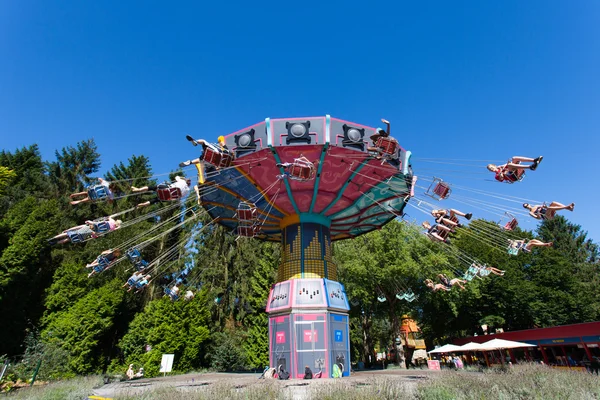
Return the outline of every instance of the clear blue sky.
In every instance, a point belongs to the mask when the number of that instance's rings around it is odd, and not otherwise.
[[[37,142],[46,158],[52,158],[54,150],[93,136],[103,157],[103,171],[134,154],[150,156],[155,173],[167,172],[196,153],[182,137],[186,134],[212,139],[269,117],[331,115],[375,127],[382,116],[393,121],[393,134],[415,154],[415,173],[464,180],[459,184],[509,195],[549,201],[576,202],[576,210],[567,216],[587,229],[596,241],[600,241],[599,219],[593,208],[598,194],[595,160],[600,139],[600,1],[404,2],[247,2],[21,1],[0,1],[0,147],[9,151]],[[445,158],[475,160],[503,160],[512,155],[545,155],[542,166],[519,185],[493,184],[486,174],[450,175],[451,165],[425,163],[417,158]]]

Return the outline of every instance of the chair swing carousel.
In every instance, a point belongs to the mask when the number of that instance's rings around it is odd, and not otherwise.
[[[401,147],[395,139],[365,140],[378,132],[374,128],[331,117],[267,119],[224,136],[222,146],[227,146],[237,156],[229,169],[211,157],[211,150],[207,148],[205,161],[221,168],[207,176],[202,197],[202,205],[216,222],[241,236],[280,243],[282,251],[276,282],[270,293],[266,310],[269,316],[270,368],[276,368],[285,360],[286,369],[295,377],[301,377],[306,365],[316,366],[323,359],[323,376],[331,376],[337,352],[346,360],[350,359],[348,331],[349,306],[343,285],[338,282],[337,268],[332,256],[332,242],[356,237],[380,227],[402,214],[412,188],[411,153]],[[277,354],[278,345],[289,349],[282,355]],[[383,205],[388,212],[377,212],[378,205]],[[340,374],[347,376],[351,372],[346,366]],[[317,351],[313,344],[318,341],[324,344]],[[378,155],[374,156],[370,148],[375,148]],[[303,295],[307,290],[313,297]]]

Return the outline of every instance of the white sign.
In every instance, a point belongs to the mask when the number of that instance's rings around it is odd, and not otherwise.
[[[158,371],[164,373],[171,372],[172,371],[172,367],[174,359],[174,354],[163,354],[162,357],[160,371]]]

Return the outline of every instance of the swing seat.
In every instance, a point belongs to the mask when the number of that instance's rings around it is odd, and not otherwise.
[[[106,233],[110,231],[110,225],[108,221],[99,221],[101,222],[96,222],[94,225],[95,229],[94,230],[96,233],[101,234]]]
[[[406,300],[406,295],[407,297],[406,293],[398,293],[394,296],[399,300]]]
[[[238,226],[238,236],[249,237],[254,237],[258,235],[260,231],[260,226],[256,225],[241,225],[243,226]]]
[[[445,182],[440,178],[434,177],[432,182],[426,191],[425,194],[434,199],[438,200],[438,201],[446,199],[451,195],[451,189],[449,184]]]
[[[244,222],[252,222],[257,220],[257,216],[258,212],[257,207],[252,203],[242,202],[238,204],[237,212],[236,210],[238,220]]]
[[[85,241],[89,235],[84,235],[76,231],[68,231],[66,232],[71,243],[80,243]]]
[[[215,148],[209,146],[205,148],[203,158],[202,160],[216,168],[227,168],[231,166],[233,162],[233,154],[227,151],[221,151]]]
[[[97,273],[99,273],[103,272],[106,268],[107,266],[101,264],[97,264],[99,265],[94,266],[93,270]]]
[[[375,146],[382,155],[393,156],[397,151],[399,146],[397,141],[390,137],[379,137],[376,142]]]
[[[511,170],[504,168],[503,171],[505,178],[504,182],[507,182],[508,184],[512,184],[516,182],[519,182],[523,180],[525,176],[525,170],[521,169],[513,170]]]
[[[134,264],[138,262],[142,259],[140,251],[136,248],[132,248],[126,252],[126,255],[130,262],[131,262]]]
[[[515,256],[518,255],[519,249],[520,248],[516,248],[510,247],[508,249],[508,254],[511,255]]]
[[[468,271],[464,273],[463,279],[469,282],[473,280],[475,276],[475,275]]]
[[[314,164],[300,159],[296,159],[292,165],[290,166],[288,171],[290,179],[302,182],[314,179],[316,170]]]
[[[138,281],[135,281],[131,276],[129,279],[128,277],[127,284],[130,286],[135,286],[137,282]]]
[[[480,270],[480,267],[470,266],[467,271],[468,273],[473,275],[477,275]]]
[[[514,216],[507,212],[505,213],[508,217],[512,218],[504,225],[503,229],[510,231],[514,230],[518,225],[518,220]]]
[[[164,293],[172,299],[170,300],[176,301],[179,299],[179,295],[174,292],[169,288],[165,286]]]
[[[137,289],[141,289],[145,287],[148,283],[148,282],[143,279],[141,279],[136,282],[135,281],[135,286]]]
[[[134,266],[138,272],[144,271],[147,267],[148,267],[149,263],[143,259],[138,262],[134,264]]]
[[[408,302],[412,302],[412,301],[416,300],[417,297],[416,296],[413,292],[411,295],[406,294],[405,298]]]
[[[518,225],[518,220],[517,222],[516,218],[515,218],[505,224],[504,229],[510,231],[514,230]]]
[[[111,262],[106,256],[100,256],[97,258],[98,264],[98,266],[104,269],[108,268]]]
[[[181,197],[181,190],[176,187],[171,187],[166,184],[162,184],[157,187],[157,196],[160,201],[166,201],[179,200]]]
[[[451,192],[451,190],[448,184],[444,182],[440,182],[438,183],[437,183],[433,190],[433,193],[438,196],[440,200],[448,198]]]
[[[386,297],[384,296],[378,296],[377,300],[380,302],[382,302],[382,303],[386,301]]]
[[[108,192],[106,186],[102,185],[96,185],[89,187],[87,190],[88,196],[91,201],[105,200],[109,197]]]

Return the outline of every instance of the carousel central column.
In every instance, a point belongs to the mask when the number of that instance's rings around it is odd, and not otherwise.
[[[330,219],[317,214],[302,213],[284,218],[281,225],[282,231],[282,259],[278,271],[277,283],[273,286],[268,299],[266,310],[269,315],[269,336],[270,366],[278,369],[282,366],[293,377],[302,379],[306,365],[315,373],[322,371],[322,377],[331,377],[334,370],[339,369],[344,376],[348,376],[350,371],[349,330],[349,306],[343,284],[337,282],[337,268],[332,259],[330,228]]]

